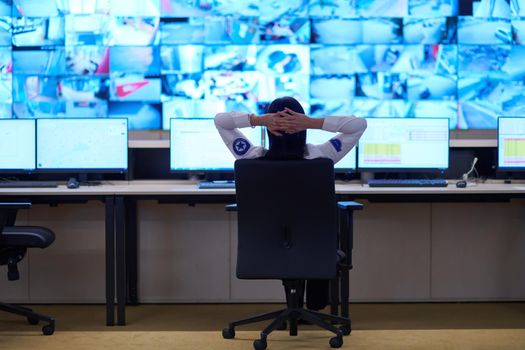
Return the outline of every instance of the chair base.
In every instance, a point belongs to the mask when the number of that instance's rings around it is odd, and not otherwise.
[[[351,331],[351,319],[317,312],[311,310],[307,310],[300,306],[296,288],[300,288],[301,281],[284,281],[287,300],[287,308],[231,322],[227,328],[223,329],[223,338],[227,339],[231,339],[235,337],[235,327],[262,321],[273,320],[261,333],[260,338],[254,341],[254,350],[264,350],[267,346],[267,338],[270,333],[277,329],[281,329],[288,321],[289,327],[289,334],[294,337],[298,334],[297,324],[299,320],[303,320],[334,333],[336,336],[330,339],[329,345],[333,348],[340,348],[343,344],[343,335],[348,335]],[[339,328],[332,324],[341,324]]]
[[[55,320],[49,316],[37,313],[28,308],[16,305],[4,303],[0,303],[0,311],[4,311],[10,313],[26,317],[28,322],[33,325],[37,324],[41,321],[48,323],[42,327],[42,331],[44,335],[53,335],[55,328]]]

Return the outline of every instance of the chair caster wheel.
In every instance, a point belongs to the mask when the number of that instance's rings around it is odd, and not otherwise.
[[[232,327],[227,327],[229,328],[224,328],[222,331],[222,335],[224,339],[233,339],[235,336],[235,329]]]
[[[55,329],[54,326],[55,325],[48,324],[42,328],[42,331],[44,335],[48,336],[53,334]]]
[[[267,348],[267,341],[262,339],[257,339],[259,340],[255,340],[253,344],[255,350],[263,350]]]
[[[39,319],[34,318],[30,317],[27,317],[27,320],[29,324],[33,325],[37,325],[39,323]]]
[[[329,344],[331,348],[340,348],[343,344],[343,336],[342,338],[341,334],[330,339]]]
[[[344,336],[346,336],[350,335],[351,331],[351,327],[348,323],[348,325],[343,325],[339,327],[339,329]]]

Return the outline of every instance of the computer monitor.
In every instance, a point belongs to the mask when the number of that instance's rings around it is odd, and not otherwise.
[[[170,169],[173,171],[228,171],[233,169],[235,158],[226,147],[215,126],[213,119],[207,118],[174,118],[170,120]],[[261,128],[256,128],[244,128],[241,130],[254,146],[261,146]]]
[[[498,117],[498,169],[505,171],[525,171],[525,117]]]
[[[318,145],[327,142],[337,134],[323,130],[309,129],[307,132],[307,137],[306,142],[311,144]],[[348,171],[356,169],[356,148],[354,147],[345,157],[335,164],[334,167],[335,171],[341,170]]]
[[[449,118],[423,118],[419,119],[409,118],[367,118],[367,129],[359,141],[358,146],[358,169],[377,171],[398,170],[415,171],[420,170],[425,171],[446,170],[449,165]]]
[[[35,120],[23,119],[0,119],[0,172],[30,172],[35,169],[36,159],[35,134]]]
[[[128,132],[127,119],[37,119],[37,169],[44,171],[65,171],[92,172],[123,172],[127,170],[128,164]]]

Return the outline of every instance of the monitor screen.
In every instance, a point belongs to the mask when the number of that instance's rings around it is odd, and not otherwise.
[[[35,155],[36,151],[35,142],[35,120],[5,119],[0,119],[0,171],[30,171],[35,169]]]
[[[102,171],[121,172],[127,170],[128,160],[128,134],[127,119],[37,119],[37,170],[57,170]]]
[[[449,117],[451,129],[496,129],[498,115],[525,116],[522,100],[525,91],[523,61],[525,54],[525,0],[289,0],[285,1],[263,0],[0,0],[0,110],[3,116],[22,118],[106,117],[114,112],[113,103],[131,103],[126,109],[135,109],[141,102],[147,115],[147,123],[138,118],[128,124],[131,129],[169,129],[170,118],[212,117],[219,111],[241,111],[263,115],[265,106],[277,97],[288,95],[297,98],[312,116],[341,115],[416,118]],[[208,110],[216,105],[222,106],[209,116]]]
[[[500,117],[498,120],[498,168],[510,170],[525,170],[525,117]]]
[[[226,147],[215,126],[213,119],[183,119],[173,118],[170,122],[171,126],[170,141],[170,168],[174,171],[222,170],[233,170],[235,158]],[[257,128],[245,128],[241,130],[254,146],[261,146],[261,128]]]
[[[312,144],[317,145],[322,144],[329,141],[333,137],[338,135],[324,130],[310,129],[307,132],[307,137],[306,142]],[[346,156],[334,165],[335,169],[356,169],[356,148],[354,147]]]
[[[416,169],[440,170],[447,169],[449,164],[449,118],[425,118],[419,119],[407,118],[367,118],[367,129],[359,141],[358,148],[358,167],[364,169],[403,169],[407,170]]]

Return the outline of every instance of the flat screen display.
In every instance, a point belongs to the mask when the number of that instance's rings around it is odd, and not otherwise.
[[[525,117],[500,117],[498,120],[498,168],[505,169],[510,171],[515,170],[525,170]]]
[[[0,119],[0,171],[31,171],[35,169],[36,160],[35,133],[35,120]]]
[[[306,142],[311,144],[318,145],[327,142],[337,134],[322,130],[312,129],[308,129]],[[335,169],[345,169],[352,170],[356,169],[356,147],[354,147],[349,153],[338,162],[334,166]]]
[[[449,120],[445,118],[424,118],[420,119],[410,118],[367,118],[367,128],[359,141],[358,148],[358,168],[363,169],[383,170],[390,169],[413,169],[446,170],[449,165]]]
[[[95,171],[122,172],[128,169],[128,132],[127,119],[38,119],[37,124],[37,170],[73,170],[81,172],[88,171]]]
[[[169,129],[171,118],[213,118],[216,113],[234,111],[263,114],[265,108],[274,98],[288,95],[297,98],[309,114],[316,117],[331,115],[356,115],[361,117],[450,118],[450,129],[496,129],[498,115],[525,115],[525,71],[522,63],[525,58],[525,0],[286,0],[199,0],[0,0],[0,112],[5,116],[18,118],[127,117],[132,130]]]
[[[171,119],[170,140],[170,167],[172,171],[226,170],[233,170],[235,159],[224,143],[215,126],[213,119],[175,119]],[[253,146],[261,146],[262,139],[261,128],[245,128],[241,129],[242,133],[249,139]]]

